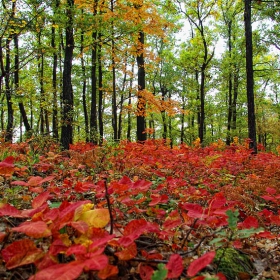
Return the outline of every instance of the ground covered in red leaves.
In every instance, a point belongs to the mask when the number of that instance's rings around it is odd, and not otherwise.
[[[164,142],[149,140],[143,144],[124,142],[114,146],[106,145],[99,147],[83,143],[72,145],[71,150],[60,152],[56,145],[33,141],[19,144],[1,144],[0,165],[0,279],[24,279],[37,280],[58,279],[62,280],[81,279],[150,279],[154,280],[175,279],[279,279],[280,261],[279,231],[280,225],[280,158],[277,154],[261,152],[254,156],[245,146],[234,143],[228,147],[221,142],[203,148],[198,145],[191,147],[184,145],[171,148]]]

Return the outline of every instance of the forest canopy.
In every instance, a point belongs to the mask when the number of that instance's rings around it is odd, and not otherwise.
[[[60,141],[64,149],[74,142],[83,141],[101,144],[104,140],[111,141],[127,140],[168,139],[173,144],[183,143],[190,144],[199,138],[201,143],[207,145],[220,139],[230,145],[235,136],[242,141],[248,138],[247,78],[246,49],[247,43],[244,28],[245,6],[243,0],[117,0],[63,0],[42,1],[32,0],[3,0],[0,5],[0,109],[1,141],[24,141],[32,136],[50,137]],[[246,1],[251,10],[252,45],[254,108],[257,141],[269,150],[274,150],[280,143],[279,124],[279,93],[280,3],[276,1]]]

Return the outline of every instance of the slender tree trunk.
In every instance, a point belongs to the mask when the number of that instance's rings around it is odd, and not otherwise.
[[[228,80],[228,107],[227,126],[227,133],[226,144],[229,145],[232,141],[231,128],[233,112],[233,108],[232,91],[233,88],[232,77],[232,38],[231,33],[232,23],[230,20],[228,23],[228,48],[230,63],[229,69],[230,69]]]
[[[132,102],[132,92],[133,80],[131,77],[130,81],[128,97],[128,105],[129,109],[128,113],[127,128],[127,140],[131,141],[131,131],[132,127],[131,120],[131,115],[130,110]],[[132,72],[134,75],[134,64],[133,62],[132,68]]]
[[[69,149],[69,145],[73,143],[73,105],[74,107],[73,96],[72,81],[71,77],[74,43],[73,20],[73,16],[74,0],[67,0],[68,7],[66,11],[67,17],[66,35],[66,39],[64,59],[63,81],[62,92],[62,121],[61,140],[61,144],[64,149]]]
[[[84,58],[84,33],[82,30],[81,38],[81,42],[80,53],[81,59],[82,77],[83,84],[82,87],[82,98],[84,117],[85,126],[86,138],[86,142],[89,142],[89,121],[87,108],[86,93],[87,86],[86,79],[86,74]]]
[[[102,46],[101,41],[102,37],[101,33],[98,34],[99,42],[100,42],[98,46],[98,76],[99,74],[98,83],[99,87],[98,96],[98,115],[99,133],[100,137],[99,142],[100,145],[102,145],[104,136],[103,117],[103,78],[102,59]]]
[[[6,128],[5,141],[8,142],[12,142],[13,136],[14,115],[12,100],[12,95],[10,85],[10,59],[10,42],[11,38],[6,39],[6,47],[5,45],[6,51],[6,61],[5,74],[6,72],[5,79],[5,90],[7,105],[7,115],[8,113],[7,120],[7,124]]]
[[[140,141],[144,141],[147,139],[147,135],[145,129],[146,128],[145,123],[145,109],[146,103],[143,96],[142,95],[142,91],[146,90],[145,89],[145,72],[144,51],[144,33],[145,32],[141,31],[139,32],[138,43],[137,65],[138,67],[138,91],[137,112],[137,140]]]
[[[246,51],[246,67],[247,85],[246,83],[247,89],[247,97],[248,119],[248,136],[250,140],[249,147],[252,149],[254,153],[257,153],[256,132],[255,110],[254,93],[254,86],[253,63],[253,58],[252,35],[251,12],[251,0],[245,0],[244,18],[245,26]]]
[[[15,35],[14,38],[15,54],[14,61],[15,67],[14,74],[15,90],[17,91],[19,87],[19,52],[18,35]],[[20,110],[21,116],[21,125],[23,121],[25,129],[26,134],[28,138],[31,137],[30,133],[31,129],[27,116],[24,105],[22,101],[21,100],[18,104]]]
[[[51,46],[53,50],[53,58],[52,77],[53,97],[53,102],[52,100],[53,105],[52,112],[52,124],[53,138],[57,140],[59,139],[58,124],[58,106],[57,101],[58,103],[57,86],[57,76],[58,58],[56,42],[56,34],[55,21],[53,21],[53,25],[51,31],[52,35],[51,36]],[[55,4],[55,10],[54,14],[56,14],[56,10],[58,9],[59,5],[59,0],[57,0]]]

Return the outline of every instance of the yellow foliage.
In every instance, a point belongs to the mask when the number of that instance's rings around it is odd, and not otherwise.
[[[108,209],[103,208],[101,209],[96,209],[87,211],[81,214],[81,215],[78,220],[84,221],[85,222],[90,226],[92,226],[96,228],[102,228],[106,226],[109,222],[110,221],[110,217]]]

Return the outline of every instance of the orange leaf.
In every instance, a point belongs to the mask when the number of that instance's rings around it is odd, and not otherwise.
[[[117,276],[119,271],[117,266],[112,265],[108,264],[106,267],[98,272],[98,277],[101,279],[106,279],[112,276]]]
[[[19,210],[13,206],[9,204],[1,203],[0,204],[0,217],[3,216],[17,217],[21,217],[23,216]]]
[[[44,192],[42,193],[33,199],[32,204],[32,208],[34,209],[39,207],[43,205],[43,203],[45,203],[49,197],[50,193],[48,192]]]
[[[35,243],[29,239],[21,239],[23,240],[16,241],[9,245],[4,249],[1,251],[3,259],[6,263],[6,267],[9,269],[28,264],[33,263],[44,256],[44,252],[40,249],[36,247]]]
[[[133,243],[126,248],[119,252],[115,253],[116,257],[117,255],[120,260],[129,260],[133,258],[137,255],[137,247],[134,241]]]
[[[21,232],[22,232],[31,237],[38,238],[47,237],[51,235],[51,231],[50,230],[47,226],[45,222],[41,221],[31,222],[33,221],[27,221],[21,224],[17,227],[12,228],[12,231]]]

